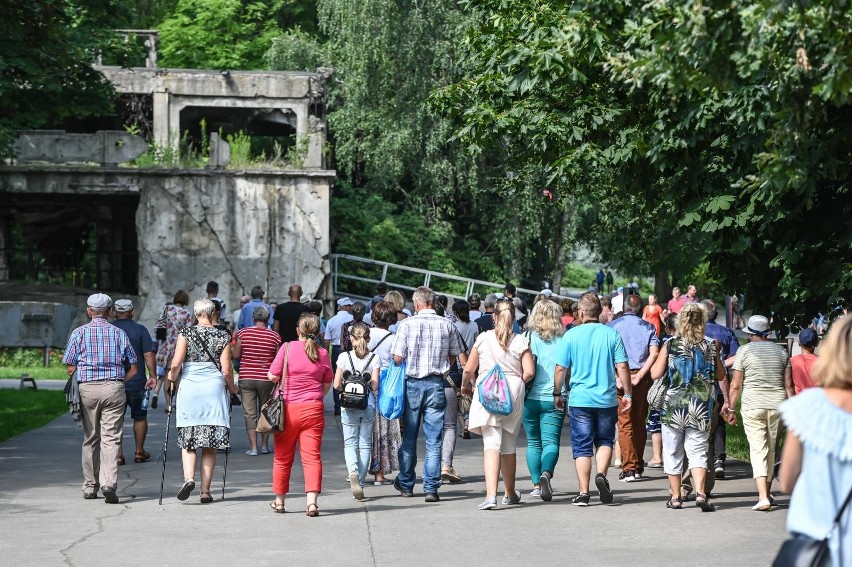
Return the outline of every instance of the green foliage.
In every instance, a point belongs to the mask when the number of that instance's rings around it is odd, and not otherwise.
[[[39,366],[43,366],[43,351],[39,348],[0,348],[0,367],[27,366],[25,367]],[[63,351],[56,349],[51,349],[49,359],[51,365],[61,365]]]
[[[91,65],[99,51],[110,48],[116,55],[120,64],[125,61],[121,43],[112,31],[115,20],[128,13],[126,3],[116,0],[22,0],[5,4],[3,16],[0,20],[0,35],[3,39],[3,47],[0,51],[0,155],[9,155],[14,130],[56,125],[66,118],[99,115],[111,107],[112,88],[98,71],[94,70]]]
[[[293,1],[281,0],[264,1],[258,0],[244,2],[240,0],[179,0],[174,12],[159,25],[160,34],[159,65],[165,67],[208,69],[262,69],[264,55],[281,31],[276,15]]]
[[[328,58],[324,45],[315,36],[304,31],[298,26],[273,39],[271,46],[265,55],[265,63],[271,70],[290,71],[314,71],[319,67],[327,64]]]
[[[250,166],[251,162],[251,138],[241,131],[233,135],[227,135],[226,140],[230,146],[230,160],[229,167],[236,169],[244,169]]]
[[[61,415],[68,410],[64,392],[60,391],[32,390],[33,389],[22,390],[0,389],[0,443],[14,436],[45,425]]]
[[[624,271],[655,273],[659,288],[673,271],[679,284],[686,277],[703,277],[707,286],[746,290],[758,309],[774,308],[780,314],[823,308],[829,300],[852,289],[852,236],[843,224],[852,212],[850,189],[852,66],[852,13],[844,1],[822,0],[788,6],[769,0],[738,3],[596,2],[469,0],[464,3],[478,23],[468,30],[461,59],[465,77],[434,95],[435,108],[457,119],[456,137],[473,153],[496,152],[509,171],[541,171],[558,196],[557,205],[580,215],[577,237],[591,244],[603,260]]]

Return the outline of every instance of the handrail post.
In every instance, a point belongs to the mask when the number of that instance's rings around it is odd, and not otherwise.
[[[382,274],[381,279],[382,282],[386,282],[387,278],[388,265],[386,262],[383,266]]]

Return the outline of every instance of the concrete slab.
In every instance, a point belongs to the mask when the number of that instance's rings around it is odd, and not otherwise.
[[[182,481],[175,431],[170,432],[164,505],[157,505],[166,414],[162,408],[151,410],[147,448],[154,458],[143,465],[130,463],[120,468],[119,505],[105,505],[102,499],[88,501],[81,499],[80,431],[66,415],[46,426],[0,444],[0,534],[0,557],[6,566],[103,566],[129,562],[140,565],[181,566],[200,564],[211,566],[303,564],[364,565],[515,565],[567,563],[618,566],[712,565],[722,561],[744,566],[768,565],[784,538],[787,496],[777,496],[778,508],[769,514],[750,511],[757,497],[747,463],[730,463],[728,480],[718,481],[717,513],[704,515],[691,503],[682,512],[665,509],[667,483],[661,470],[647,470],[647,479],[627,485],[617,482],[617,470],[608,476],[615,492],[615,504],[605,507],[593,496],[591,507],[583,509],[570,505],[577,486],[566,428],[563,432],[563,450],[554,481],[554,502],[530,501],[524,449],[519,449],[519,485],[525,495],[522,505],[482,513],[476,509],[484,494],[480,439],[458,440],[455,467],[466,479],[464,484],[442,487],[440,504],[425,504],[417,484],[414,498],[401,498],[391,486],[367,487],[368,501],[355,502],[348,491],[339,421],[328,411],[323,445],[324,483],[319,519],[304,516],[304,497],[294,492],[287,502],[287,514],[277,515],[269,512],[272,455],[246,457],[247,442],[239,407],[234,413],[226,499],[221,501],[223,455],[219,455],[213,488],[216,501],[209,505],[198,504],[198,490],[183,504],[174,497]],[[294,491],[303,484],[298,458],[293,475]],[[133,445],[128,418],[124,441]]]

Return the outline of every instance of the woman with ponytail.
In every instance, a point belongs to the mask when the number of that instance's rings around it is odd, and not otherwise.
[[[479,510],[492,510],[498,505],[496,499],[498,480],[502,473],[505,495],[501,502],[505,505],[520,504],[521,494],[515,488],[516,460],[516,445],[523,413],[525,384],[535,377],[535,367],[527,338],[513,331],[515,319],[513,302],[501,299],[496,304],[493,315],[495,328],[479,335],[472,348],[463,373],[462,394],[471,395],[473,400],[470,413],[469,429],[475,433],[482,435],[484,447],[484,464],[486,484],[486,498],[479,506]],[[512,400],[512,412],[508,416],[489,413],[480,402],[478,394],[473,393],[476,381],[484,379],[499,364],[508,383]],[[479,371],[478,379],[473,379],[478,367]]]
[[[716,511],[705,493],[705,483],[707,471],[709,442],[716,401],[716,383],[726,377],[716,341],[705,337],[704,333],[707,321],[707,313],[701,304],[690,303],[683,306],[677,317],[677,334],[665,343],[660,354],[651,370],[653,380],[667,380],[669,384],[661,413],[664,470],[668,476],[672,495],[666,504],[669,509],[682,509],[681,487],[684,458],[688,461],[696,495],[696,504],[704,512]]]
[[[338,356],[333,387],[338,391],[342,402],[341,414],[344,442],[344,454],[349,477],[351,491],[355,500],[362,500],[364,496],[363,489],[367,473],[369,472],[374,420],[376,415],[376,402],[375,393],[378,387],[379,372],[382,360],[368,348],[370,337],[370,329],[364,322],[356,322],[349,330],[349,339],[353,350],[343,352]],[[367,398],[367,407],[363,409],[344,406],[343,385],[348,378],[359,380],[365,374],[370,376]]]
[[[319,346],[315,339],[320,331],[320,319],[312,313],[303,313],[299,319],[297,327],[298,340],[285,343],[279,350],[269,370],[268,377],[273,382],[283,381],[281,387],[286,405],[284,430],[274,435],[273,487],[276,499],[270,503],[270,508],[277,513],[285,513],[285,498],[290,488],[290,478],[297,442],[302,463],[307,498],[306,515],[313,518],[319,514],[317,502],[322,486],[321,440],[324,428],[323,400],[331,386],[333,378],[328,352]]]

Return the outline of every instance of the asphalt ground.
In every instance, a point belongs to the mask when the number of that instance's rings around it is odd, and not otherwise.
[[[353,500],[346,479],[341,429],[327,405],[323,453],[324,473],[319,518],[306,518],[303,495],[292,492],[283,515],[270,512],[272,455],[249,456],[241,408],[234,410],[226,491],[222,501],[223,454],[218,455],[211,505],[199,504],[198,488],[185,503],[175,498],[183,479],[172,420],[163,505],[158,504],[166,416],[162,406],[149,412],[150,427],[146,446],[153,459],[141,464],[130,463],[119,468],[119,505],[82,499],[80,450],[82,433],[67,414],[41,428],[0,443],[0,564],[12,566],[93,566],[122,564],[167,566],[356,565],[528,565],[667,566],[732,564],[738,567],[769,565],[786,534],[784,527],[788,498],[775,492],[777,506],[769,513],[751,511],[757,493],[747,463],[729,462],[726,479],[716,483],[716,513],[703,513],[690,502],[680,511],[665,509],[668,483],[661,469],[647,469],[645,479],[629,484],[619,483],[617,470],[610,469],[608,477],[616,496],[613,505],[602,505],[594,492],[588,509],[570,505],[577,489],[567,424],[563,430],[561,455],[553,483],[555,494],[552,503],[529,499],[530,481],[525,464],[525,438],[519,439],[518,484],[523,493],[522,504],[486,512],[476,510],[484,495],[481,439],[458,439],[454,467],[465,477],[462,484],[442,486],[440,503],[425,503],[419,481],[413,498],[403,498],[390,486],[367,486],[365,502]],[[125,426],[126,456],[132,457],[132,427],[128,416]],[[298,457],[291,482],[296,491],[304,485]],[[422,440],[418,452],[420,473],[424,452]]]

